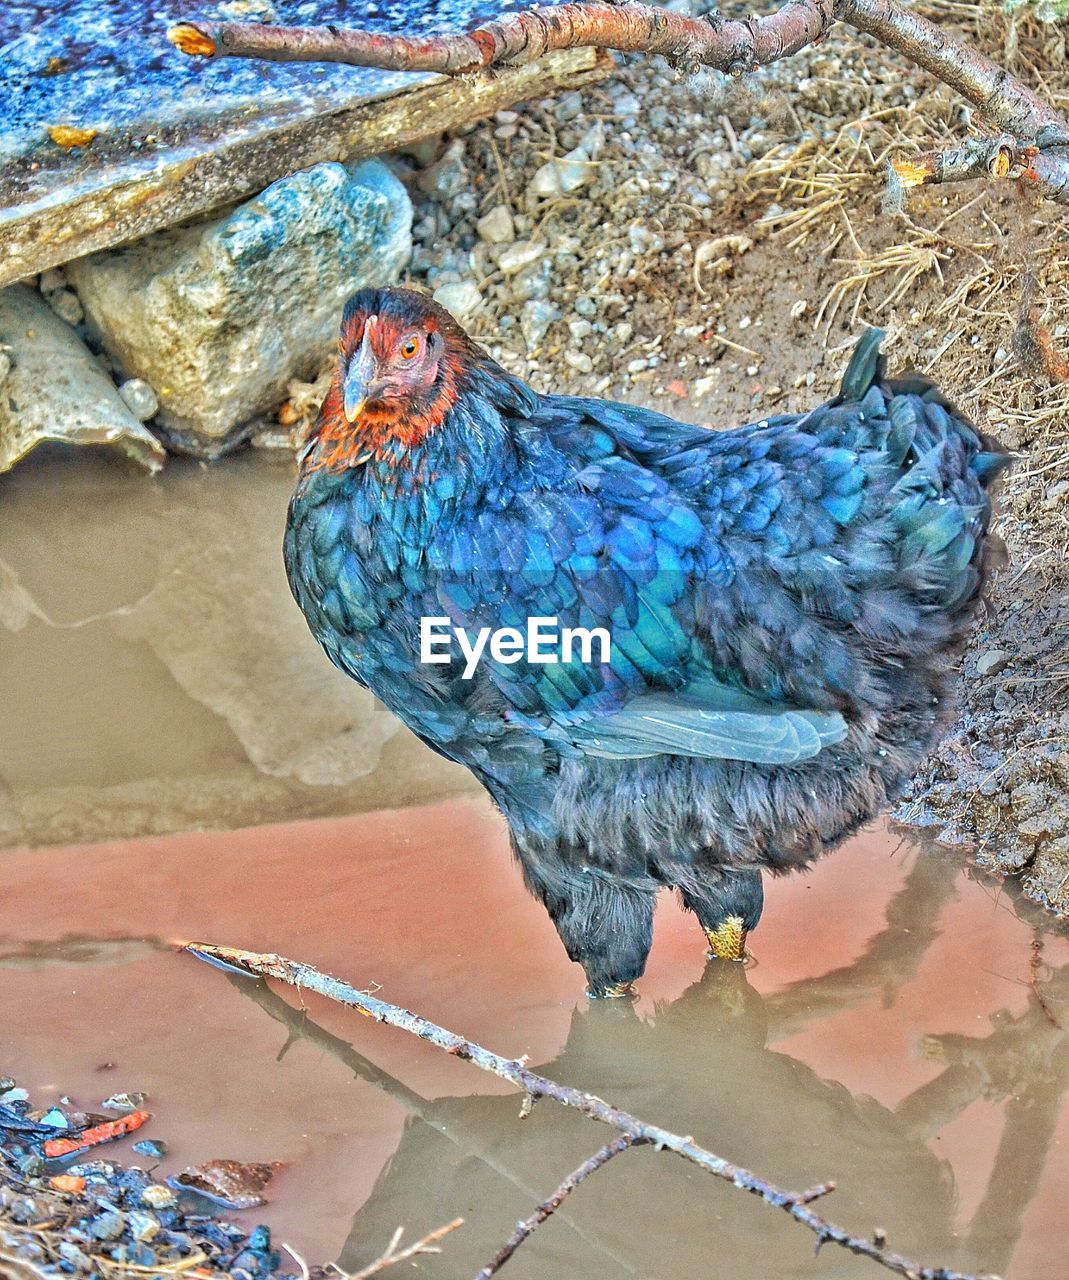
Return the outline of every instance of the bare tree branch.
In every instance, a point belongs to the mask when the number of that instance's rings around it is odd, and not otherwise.
[[[1069,204],[1069,152],[1042,140],[1045,131],[1066,140],[1069,124],[1057,110],[1003,68],[938,25],[890,0],[788,0],[774,14],[740,20],[712,16],[695,18],[640,2],[581,1],[508,15],[464,33],[417,37],[333,26],[295,27],[204,21],[182,23],[172,27],[167,36],[182,53],[201,57],[237,56],[286,61],[329,61],[387,69],[456,75],[536,61],[549,51],[585,47],[660,54],[691,70],[705,65],[735,76],[789,56],[822,39],[837,21],[844,21],[896,51],[962,94],[989,122],[1012,137],[972,141],[957,151],[903,162],[894,189],[934,182],[956,181],[988,175],[1018,179],[1048,198]],[[1007,148],[1013,153],[1013,163],[1004,163]]]
[[[242,56],[285,61],[329,61],[394,70],[465,74],[494,67],[533,62],[552,50],[586,47],[659,54],[736,75],[793,54],[822,37],[835,21],[835,0],[792,0],[770,16],[740,20],[695,18],[642,3],[611,4],[601,0],[583,1],[508,15],[463,34],[414,37],[332,26],[294,28],[256,24],[200,21],[173,26],[167,36],[181,52],[202,57]]]
[[[182,944],[188,953],[225,968],[276,979],[301,990],[309,990],[354,1009],[369,1017],[405,1031],[514,1084],[534,1099],[547,1098],[616,1129],[632,1141],[673,1151],[690,1162],[788,1214],[816,1235],[819,1247],[830,1242],[865,1257],[910,1280],[976,1280],[980,1278],[947,1268],[921,1266],[888,1249],[881,1239],[862,1239],[816,1214],[808,1204],[834,1189],[834,1183],[824,1183],[801,1193],[782,1188],[750,1170],[730,1162],[695,1143],[693,1139],[646,1122],[596,1097],[532,1072],[523,1060],[505,1058],[412,1012],[382,1000],[304,964],[275,954],[263,954],[198,942]]]

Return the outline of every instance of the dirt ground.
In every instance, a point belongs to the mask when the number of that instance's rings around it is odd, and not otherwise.
[[[938,379],[957,403],[1017,455],[997,526],[1010,554],[964,662],[962,720],[921,772],[896,815],[989,867],[1021,876],[1027,894],[1060,913],[1069,913],[1069,478],[1065,418],[1069,400],[1069,212],[1004,181],[922,188],[897,208],[887,182],[887,157],[952,146],[968,133],[971,111],[958,97],[870,42],[840,27],[824,45],[747,80],[680,75],[664,65],[634,58],[598,87],[500,115],[403,159],[417,211],[411,282],[466,298],[468,325],[501,362],[539,388],[643,402],[682,418],[722,427],[812,405],[832,394],[855,339],[866,323],[884,327],[891,368],[916,367]],[[994,6],[928,0],[927,13],[959,30],[1062,106],[1069,104],[1068,25],[1050,26]],[[293,387],[294,404],[306,410],[323,384]]]

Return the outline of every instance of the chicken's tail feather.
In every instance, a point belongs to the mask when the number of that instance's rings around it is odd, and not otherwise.
[[[879,348],[885,335],[883,330],[874,327],[868,329],[857,342],[841,384],[840,389],[833,403],[840,404],[861,402],[873,384],[882,380],[885,362]]]

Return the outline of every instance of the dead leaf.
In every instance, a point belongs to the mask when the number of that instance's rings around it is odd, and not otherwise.
[[[266,1202],[260,1193],[283,1166],[280,1162],[263,1163],[255,1162],[244,1163],[224,1159],[210,1161],[195,1167],[189,1167],[169,1181],[172,1186],[192,1190],[230,1208],[239,1209],[256,1207]]]
[[[56,145],[65,150],[87,146],[99,134],[97,129],[66,125],[61,124],[48,127],[48,133],[51,139]]]

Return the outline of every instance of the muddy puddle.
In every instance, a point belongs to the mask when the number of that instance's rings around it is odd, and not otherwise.
[[[543,1101],[524,1122],[512,1089],[423,1043],[321,1001],[227,975],[173,951],[174,939],[195,938],[292,955],[350,979],[561,1080],[584,1088],[796,1189],[834,1178],[825,1213],[861,1235],[881,1227],[895,1249],[926,1262],[1038,1280],[1069,1275],[1064,1207],[1069,1186],[1069,944],[1058,926],[944,852],[923,849],[880,827],[861,835],[809,875],[771,884],[752,967],[706,966],[698,926],[665,897],[639,1001],[591,1006],[544,913],[522,890],[499,819],[463,779],[421,750],[322,662],[287,597],[277,553],[289,470],[251,457],[211,470],[174,466],[154,485],[94,459],[72,466],[47,459],[0,481],[0,694],[5,708],[0,760],[7,850],[0,853],[0,1071],[15,1076],[41,1106],[65,1096],[89,1110],[116,1091],[144,1091],[154,1118],[141,1134],[168,1142],[167,1173],[217,1157],[285,1162],[265,1208],[235,1217],[265,1222],[310,1260],[357,1269],[378,1255],[399,1224],[413,1237],[462,1215],[467,1221],[419,1271],[455,1280],[473,1276],[532,1206],[607,1139],[603,1128]],[[815,1260],[810,1235],[788,1219],[668,1155],[630,1151],[587,1182],[507,1267],[516,1280],[850,1277],[874,1268],[829,1247]]]

